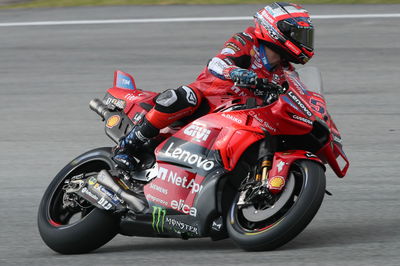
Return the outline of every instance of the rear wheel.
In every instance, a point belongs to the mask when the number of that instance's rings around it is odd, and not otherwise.
[[[273,205],[255,204],[239,208],[238,203],[240,193],[238,193],[231,207],[227,217],[227,227],[229,235],[238,246],[248,251],[262,251],[275,249],[283,245],[288,242],[300,233],[311,221],[317,212],[322,202],[325,192],[325,176],[324,171],[321,165],[312,161],[302,160],[296,162],[291,168],[284,190],[278,195],[274,199]]]
[[[74,194],[66,192],[66,185],[73,181],[88,178],[103,169],[112,169],[114,165],[110,158],[111,148],[100,148],[88,152],[76,158],[62,169],[53,180],[45,192],[39,207],[38,216],[38,225],[40,234],[44,242],[52,249],[57,252],[65,254],[82,253],[89,252],[100,247],[109,241],[117,234],[119,217],[115,216],[108,212],[95,208],[88,202]]]

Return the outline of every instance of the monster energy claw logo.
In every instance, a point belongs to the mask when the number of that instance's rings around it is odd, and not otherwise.
[[[153,230],[159,232],[157,233],[164,232],[164,223],[166,214],[166,210],[160,207],[153,206],[152,219],[152,224]]]

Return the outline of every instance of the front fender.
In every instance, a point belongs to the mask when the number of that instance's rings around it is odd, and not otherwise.
[[[290,150],[283,152],[276,152],[274,155],[272,167],[269,172],[268,179],[268,188],[272,194],[276,194],[281,192],[284,187],[286,183],[286,179],[288,178],[289,171],[291,167],[296,161],[301,160],[309,160],[314,161],[322,165],[324,169],[326,169],[322,161],[315,155],[310,152],[302,150]]]

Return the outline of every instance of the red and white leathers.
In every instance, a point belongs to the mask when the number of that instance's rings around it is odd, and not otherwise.
[[[146,120],[153,126],[158,129],[166,127],[176,121],[193,114],[199,106],[203,98],[213,98],[216,96],[222,96],[233,93],[239,96],[246,96],[252,92],[248,90],[242,90],[235,86],[229,75],[234,68],[239,68],[251,70],[256,73],[258,78],[267,78],[272,82],[279,84],[284,83],[284,70],[294,70],[294,68],[289,62],[284,61],[269,71],[264,65],[260,56],[260,44],[254,33],[256,28],[250,27],[243,32],[233,35],[224,45],[223,49],[214,57],[209,62],[195,81],[187,86],[183,86],[175,90],[177,98],[175,103],[167,107],[157,104],[146,116]],[[196,100],[187,100],[191,97]]]

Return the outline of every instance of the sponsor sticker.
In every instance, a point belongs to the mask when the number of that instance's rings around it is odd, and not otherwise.
[[[238,41],[244,46],[246,45],[246,41],[238,34],[232,37],[234,38],[234,39]]]
[[[102,206],[105,210],[107,210],[111,209],[112,205],[112,204],[102,197],[97,203]]]
[[[248,94],[240,88],[236,86],[232,86],[231,89],[233,92],[237,94],[237,95],[242,97],[243,96],[247,96]]]
[[[119,124],[119,123],[121,119],[122,118],[118,115],[114,115],[110,117],[109,117],[106,123],[106,127],[111,129],[112,128]]]
[[[190,189],[191,193],[197,193],[201,191],[203,187],[201,184],[196,182],[195,178],[190,179],[189,176],[183,176],[185,175],[180,176],[177,172],[167,169],[163,167],[159,167],[158,174],[158,178],[162,180],[175,185],[176,186],[181,187],[185,189]]]
[[[189,232],[195,235],[199,235],[198,229],[197,227],[186,223],[171,217],[166,216],[167,211],[163,208],[158,206],[153,206],[152,217],[152,227],[154,231],[160,233],[165,231],[165,225],[167,225],[176,232],[179,233],[185,232]]]
[[[179,232],[182,231],[193,233],[193,234],[198,235],[198,228],[195,226],[190,225],[181,221],[174,219],[175,218],[166,217],[165,223],[169,225],[171,227],[179,230]]]
[[[285,42],[285,46],[289,48],[294,54],[299,55],[301,52],[301,50],[292,43],[292,42],[288,40]]]
[[[224,55],[231,55],[235,54],[235,51],[231,48],[225,48],[221,50],[221,54]]]
[[[133,80],[131,76],[127,74],[122,72],[118,72],[117,75],[116,82],[116,86],[119,88],[131,89],[134,90],[135,88]]]
[[[230,48],[234,50],[236,52],[240,51],[239,45],[238,47],[235,43],[231,42],[228,42],[225,46],[226,48]]]
[[[147,194],[146,197],[146,199],[155,203],[158,204],[166,206],[168,206],[168,202],[164,200],[158,198],[150,194]]]
[[[228,58],[224,58],[223,61],[224,61],[229,65],[234,65],[234,64],[233,60],[232,60]]]
[[[282,189],[285,184],[285,179],[281,176],[276,176],[272,178],[271,178],[268,183],[268,188],[271,189]]]
[[[305,114],[309,117],[313,116],[312,115],[311,111],[307,108],[305,104],[300,100],[296,94],[291,91],[290,90],[287,94]]]
[[[214,58],[213,57],[209,63],[208,68],[212,71],[219,75],[223,75],[223,70],[229,65],[226,62],[219,58],[215,57]]]
[[[127,94],[123,97],[126,99],[129,101],[130,101],[134,100],[138,95],[139,97],[139,95],[128,93],[130,94]]]
[[[93,187],[98,190],[105,194],[110,198],[111,198],[112,202],[116,204],[123,203],[124,201],[120,199],[117,195],[111,192],[104,187],[99,184],[100,183],[95,183]]]
[[[310,125],[311,125],[314,123],[309,119],[293,114],[290,114],[290,115],[292,119],[300,121]]]
[[[100,200],[99,199],[98,196],[93,193],[90,191],[89,191],[87,187],[83,187],[81,191],[82,193],[87,195],[96,201]]]
[[[171,142],[167,149],[166,148],[165,155],[168,157],[176,159],[180,161],[197,167],[197,168],[201,168],[207,171],[209,171],[214,168],[215,165],[214,162],[202,156],[183,149],[181,148],[176,148],[174,142]]]
[[[197,216],[197,209],[194,207],[188,206],[190,205],[185,204],[185,201],[182,199],[178,200],[180,201],[174,200],[172,200],[171,203],[171,208],[179,211],[184,213],[185,214],[195,217]]]
[[[198,142],[203,142],[207,140],[211,132],[212,131],[208,129],[200,126],[194,125],[193,124],[184,129],[184,134],[188,136],[193,137],[194,140]]]
[[[222,116],[235,122],[240,124],[244,122],[240,119],[236,117],[229,114],[224,114],[223,112]]]
[[[273,127],[267,122],[263,120],[263,119],[259,117],[257,113],[254,111],[250,111],[249,114],[250,115],[257,121],[265,127],[265,128],[270,130],[276,132],[277,129]]]
[[[126,105],[126,102],[124,100],[115,98],[111,96],[107,96],[109,97],[106,97],[103,101],[105,105],[107,105],[112,104],[121,109],[124,109]]]
[[[166,213],[166,210],[161,207],[155,206],[153,206],[152,219],[152,226],[153,230],[159,233],[162,232],[164,232],[164,225]]]
[[[220,231],[222,227],[222,223],[218,223],[215,221],[213,221],[212,225],[212,229],[216,231]]]
[[[253,40],[253,37],[249,34],[245,32],[240,33],[247,39],[250,41]]]
[[[268,11],[264,9],[261,13],[264,19],[265,18],[269,23],[274,24],[275,24],[276,21],[274,19],[271,15],[271,14],[267,12]]]
[[[159,192],[165,195],[168,195],[168,189],[161,187],[153,183],[151,183],[150,186],[150,188]]]

